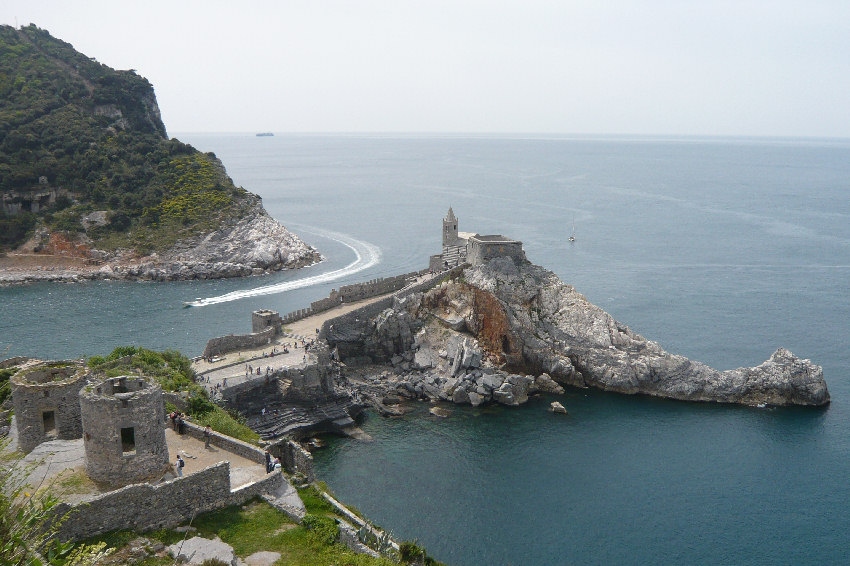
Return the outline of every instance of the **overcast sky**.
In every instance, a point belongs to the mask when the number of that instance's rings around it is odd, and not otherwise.
[[[562,0],[484,1],[444,0],[324,1],[133,1],[1,0],[0,24],[35,24],[101,62],[118,69],[134,69],[153,83],[168,132],[510,132],[525,133],[802,136],[850,137],[850,0],[700,0]]]

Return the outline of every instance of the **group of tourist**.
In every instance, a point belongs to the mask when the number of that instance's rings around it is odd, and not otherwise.
[[[172,425],[172,429],[182,435],[184,432],[184,425],[185,415],[180,412],[176,410],[169,414]]]
[[[280,470],[281,466],[280,459],[272,456],[268,450],[265,450],[266,473],[270,473],[276,470]]]

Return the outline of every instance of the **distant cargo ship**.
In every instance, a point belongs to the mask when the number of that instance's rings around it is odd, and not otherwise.
[[[259,137],[270,136],[274,136],[274,133],[270,132],[260,132],[262,133],[258,133],[255,135]]]

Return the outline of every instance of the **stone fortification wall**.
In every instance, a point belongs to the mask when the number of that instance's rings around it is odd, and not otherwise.
[[[277,335],[277,329],[274,327],[267,327],[263,332],[240,335],[230,335],[214,338],[208,341],[203,354],[204,357],[210,357],[224,354],[228,352],[254,348],[269,344],[273,338]]]
[[[283,324],[287,324],[330,309],[342,304],[354,302],[399,290],[406,286],[409,280],[427,273],[427,269],[396,276],[376,279],[366,282],[343,286],[338,290],[332,290],[329,297],[312,302],[310,307],[294,311],[282,317]]]
[[[39,364],[13,374],[11,379],[13,404],[16,417],[19,445],[23,452],[28,453],[43,441],[50,439],[79,439],[83,433],[83,426],[78,395],[88,376],[85,366],[80,361],[68,361]]]
[[[68,512],[68,518],[58,527],[58,535],[61,540],[79,540],[109,531],[127,529],[139,532],[162,528],[170,528],[193,518],[197,514],[232,505],[242,504],[256,496],[277,490],[282,484],[283,476],[277,473],[271,474],[261,480],[230,491],[230,467],[228,462],[221,462],[196,473],[157,485],[135,484],[108,493],[73,507],[63,503],[57,509],[58,516]]]
[[[441,277],[435,277],[404,289],[390,296],[328,320],[324,322],[319,334],[319,340],[325,341],[330,327],[336,324],[347,325],[358,320],[371,318],[376,316],[388,308],[392,308],[397,301],[411,294],[428,290],[438,285],[447,278],[454,277],[461,273],[466,266],[462,265],[446,271]]]
[[[287,473],[292,474],[301,473],[309,483],[315,481],[315,475],[313,467],[313,458],[309,451],[298,443],[292,440],[284,439],[270,447],[270,452],[281,460],[281,466]]]
[[[256,446],[229,436],[213,431],[212,431],[210,444],[237,455],[264,465],[265,461],[264,451]],[[184,433],[192,437],[202,441],[205,439],[203,433],[205,427],[189,422],[184,422]]]
[[[113,485],[124,485],[157,477],[170,469],[168,448],[165,437],[164,406],[160,387],[152,379],[134,376],[121,376],[89,384],[79,392],[78,405],[81,411],[86,459],[86,471],[91,479]]]

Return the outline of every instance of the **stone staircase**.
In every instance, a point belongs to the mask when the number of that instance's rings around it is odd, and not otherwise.
[[[362,406],[351,398],[342,397],[325,401],[312,406],[290,406],[283,409],[279,409],[276,415],[267,411],[266,415],[248,418],[246,424],[265,440],[271,440],[289,434],[307,434],[318,431],[337,431],[354,424],[354,419],[362,410]]]

